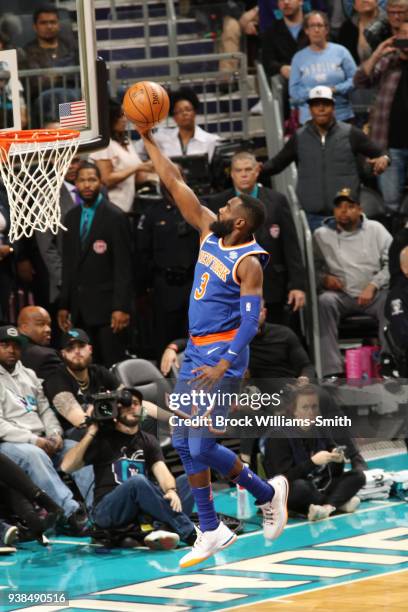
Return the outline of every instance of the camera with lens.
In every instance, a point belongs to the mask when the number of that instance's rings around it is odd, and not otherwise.
[[[118,417],[119,411],[119,407],[130,407],[133,401],[132,394],[129,389],[122,389],[117,391],[105,392],[98,393],[90,395],[90,402],[94,405],[94,410],[92,416],[92,421],[100,423],[106,421],[111,421]]]

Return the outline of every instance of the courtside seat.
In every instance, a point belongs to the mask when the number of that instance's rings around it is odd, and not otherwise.
[[[125,360],[113,366],[112,371],[122,383],[126,386],[136,387],[143,395],[144,399],[155,403],[164,409],[167,406],[166,393],[171,393],[171,386],[154,364],[144,359],[135,358]]]
[[[339,327],[339,338],[340,342],[344,340],[348,341],[365,339],[378,337],[378,324],[377,319],[368,315],[360,314],[354,314],[342,318]]]

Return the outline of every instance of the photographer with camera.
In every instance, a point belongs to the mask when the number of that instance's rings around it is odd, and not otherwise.
[[[195,528],[188,516],[192,512],[193,500],[185,474],[176,480],[166,466],[162,452],[158,442],[153,436],[141,430],[140,425],[145,415],[142,393],[133,388],[124,388],[119,393],[94,395],[92,415],[88,420],[89,424],[81,441],[67,453],[62,464],[62,469],[69,474],[85,465],[92,465],[95,473],[95,499],[93,517],[97,526],[103,529],[114,529],[123,527],[137,521],[140,515],[148,514],[156,521],[169,525],[173,532],[156,531],[146,536],[143,543],[152,548],[174,548],[181,539],[189,545],[195,540]]]
[[[359,88],[379,87],[371,117],[370,126],[371,137],[374,142],[384,149],[388,148],[391,159],[391,164],[379,178],[379,182],[386,208],[391,213],[398,213],[405,184],[406,175],[408,168],[408,123],[407,119],[408,97],[408,10],[396,35],[382,42],[368,60],[364,62],[357,71],[354,77],[354,85]]]

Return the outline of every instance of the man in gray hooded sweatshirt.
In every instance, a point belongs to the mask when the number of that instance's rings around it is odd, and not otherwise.
[[[383,332],[384,324],[384,308],[389,280],[388,261],[388,251],[393,238],[381,223],[367,219],[363,213],[357,198],[347,186],[338,192],[334,200],[334,218],[330,217],[314,234],[315,260],[318,280],[323,291],[319,296],[320,341],[323,367],[323,376],[342,374],[343,368],[341,355],[338,345],[338,327],[341,317],[351,314],[365,314],[375,317],[379,323],[379,337],[382,347],[385,343]]]

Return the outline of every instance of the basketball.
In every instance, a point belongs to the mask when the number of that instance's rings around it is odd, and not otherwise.
[[[166,118],[168,114],[170,105],[169,97],[166,91],[160,84],[148,81],[141,81],[130,86],[125,94],[123,102],[123,109],[127,119],[143,130],[147,130],[152,128]]]

